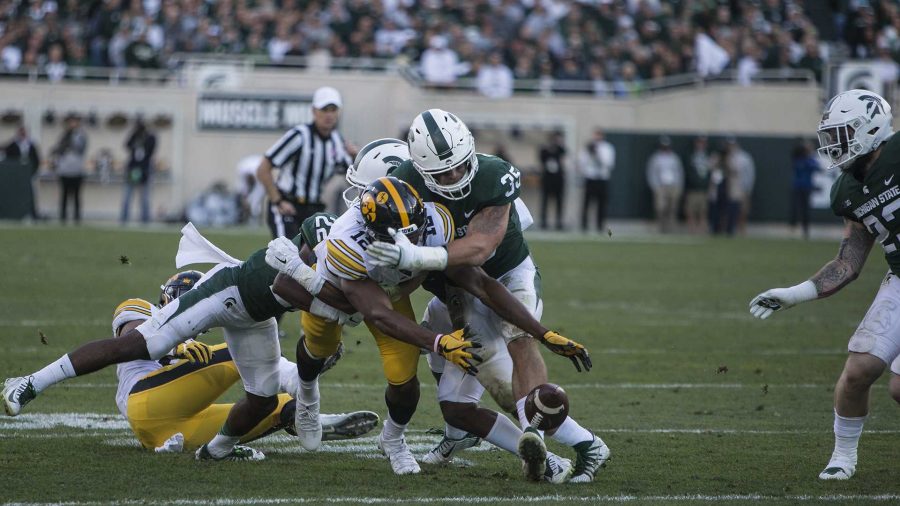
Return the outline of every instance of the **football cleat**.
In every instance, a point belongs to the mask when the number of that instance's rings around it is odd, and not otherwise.
[[[592,481],[600,468],[605,467],[611,453],[606,444],[598,437],[594,436],[592,440],[579,443],[573,447],[576,452],[576,462],[572,478],[568,481],[571,483],[588,483]]]
[[[573,467],[570,459],[563,458],[548,451],[547,453],[546,466],[543,478],[544,480],[554,484],[560,484],[566,482],[572,474]]]
[[[832,459],[818,477],[822,480],[848,480],[854,475],[856,466],[849,462]]]
[[[246,446],[240,445],[235,445],[229,453],[219,458],[212,456],[207,447],[206,443],[196,451],[195,456],[196,460],[231,461],[259,461],[265,459],[265,455],[260,451]]]
[[[522,461],[523,469],[526,478],[530,481],[539,481],[543,479],[546,471],[547,453],[546,445],[543,440],[537,432],[532,430],[526,430],[520,438],[518,442],[518,454]]]
[[[322,427],[319,418],[319,401],[309,405],[305,405],[297,400],[295,414],[295,430],[303,448],[309,451],[315,451],[319,448],[322,438]]]
[[[179,431],[170,437],[160,446],[155,448],[155,453],[179,453],[183,451],[184,443],[184,435]]]
[[[37,393],[32,383],[33,377],[23,377],[9,378],[5,380],[2,394],[5,411],[9,416],[15,416],[19,414],[23,406],[28,403],[36,397]]]
[[[479,445],[481,441],[479,437],[471,433],[467,433],[461,439],[454,439],[444,436],[438,445],[423,456],[421,460],[423,463],[435,465],[449,463],[455,454],[466,449],[474,447]]]
[[[394,473],[398,475],[412,474],[416,474],[420,473],[421,469],[405,441],[405,438],[402,437],[397,440],[385,440],[383,432],[378,436],[378,447],[389,460]]]
[[[357,411],[352,413],[330,414],[321,414],[320,418],[322,430],[322,440],[327,441],[353,439],[364,435],[372,430],[378,425],[379,417],[376,413],[368,411]]]

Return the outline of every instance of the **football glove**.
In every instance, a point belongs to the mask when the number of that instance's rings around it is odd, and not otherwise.
[[[439,353],[448,361],[460,367],[467,373],[475,375],[478,371],[476,365],[484,360],[479,355],[470,351],[473,349],[482,348],[481,343],[469,341],[470,337],[468,327],[449,334],[438,334],[435,339],[433,351]]]
[[[268,243],[265,258],[266,263],[271,267],[293,278],[311,294],[315,297],[320,292],[325,280],[316,274],[315,270],[305,264],[299,256],[299,251],[296,245],[289,239],[285,237],[278,237]]]
[[[592,364],[588,351],[584,346],[553,331],[549,331],[542,336],[540,341],[552,352],[561,356],[568,357],[572,362],[578,372],[582,372],[582,367],[587,371],[591,370]]]
[[[405,234],[399,232],[389,227],[388,231],[394,240],[393,244],[381,241],[376,241],[370,245],[367,251],[374,265],[405,270],[419,271],[424,270],[443,270],[447,267],[448,254],[445,247],[432,247],[418,246],[411,243]]]
[[[191,364],[197,363],[206,364],[211,360],[214,352],[207,344],[197,341],[189,340],[175,347],[175,353],[173,354],[176,358],[188,360]]]
[[[818,298],[818,292],[813,282],[808,280],[806,282],[787,288],[777,288],[768,290],[758,295],[751,300],[750,305],[750,312],[755,318],[765,319],[775,312],[792,307],[797,304]]]

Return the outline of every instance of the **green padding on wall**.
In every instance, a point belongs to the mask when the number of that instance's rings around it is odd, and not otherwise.
[[[22,219],[30,214],[32,203],[31,171],[28,167],[13,161],[2,161],[0,165],[0,219]]]

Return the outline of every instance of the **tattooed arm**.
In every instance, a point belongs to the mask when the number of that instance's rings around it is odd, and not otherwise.
[[[757,295],[750,303],[750,311],[753,316],[765,320],[774,312],[791,307],[799,303],[826,297],[835,293],[855,279],[859,274],[874,243],[875,239],[862,224],[845,219],[844,235],[837,256],[825,265],[807,281],[789,288],[774,288]]]
[[[844,235],[837,255],[834,259],[826,264],[814,275],[810,279],[815,286],[819,298],[829,297],[857,278],[874,243],[875,239],[862,224],[845,219]]]
[[[505,205],[485,207],[474,216],[469,223],[466,235],[452,242],[447,245],[448,257],[448,267],[455,266],[480,266],[490,257],[502,241],[507,229],[511,203]]]

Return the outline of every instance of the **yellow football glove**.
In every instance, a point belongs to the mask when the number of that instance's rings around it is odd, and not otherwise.
[[[549,331],[541,338],[541,342],[551,351],[556,354],[570,358],[578,372],[582,372],[582,365],[587,372],[591,369],[592,363],[588,351],[584,346],[553,331]]]
[[[445,359],[461,368],[467,373],[475,375],[478,371],[476,365],[484,360],[478,354],[474,353],[470,350],[482,347],[481,343],[470,341],[469,331],[468,326],[449,334],[438,334],[435,339],[434,346],[434,351],[440,353]]]
[[[198,341],[190,340],[181,344],[176,347],[174,355],[176,358],[188,360],[192,364],[196,363],[207,364],[211,359],[214,353],[214,351],[207,345]]]

